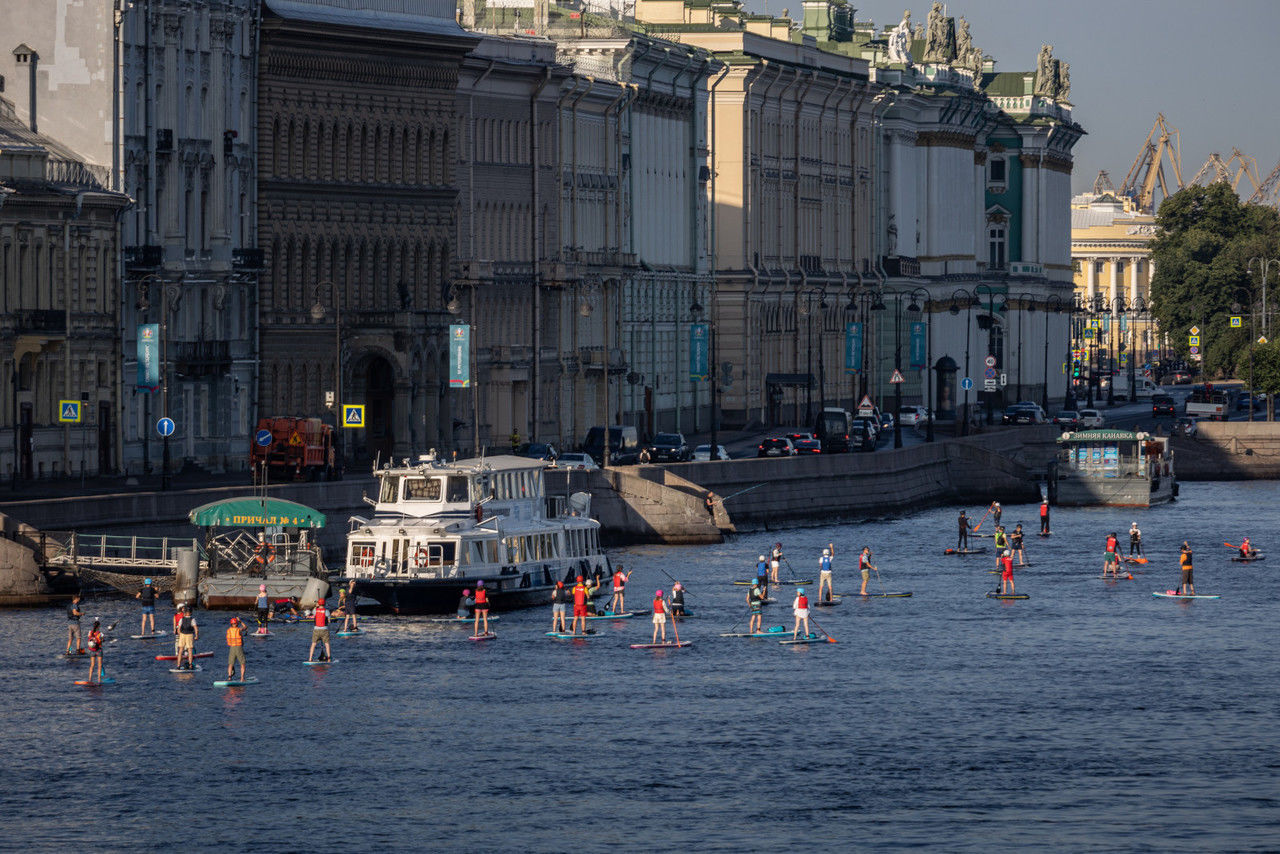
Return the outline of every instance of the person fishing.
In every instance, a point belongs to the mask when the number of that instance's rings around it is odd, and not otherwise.
[[[673,618],[675,618],[687,616],[685,608],[685,590],[681,582],[677,581],[673,585],[670,600],[670,612]]]
[[[176,667],[180,669],[194,670],[194,645],[198,637],[198,624],[192,612],[192,606],[188,603],[183,605],[182,612],[177,631],[179,636],[178,655]],[[187,662],[184,668],[183,661],[184,655]]]
[[[819,591],[818,595],[820,600],[829,602],[833,599],[832,578],[832,552],[830,548],[826,548],[819,559]]]
[[[68,604],[66,611],[68,626],[67,654],[84,654],[86,651],[83,646],[80,621],[82,614],[80,607],[81,596],[77,592]]]
[[[260,584],[256,601],[256,610],[257,634],[268,634],[268,623],[270,619],[272,609],[265,584]]]
[[[567,633],[565,622],[568,594],[564,587],[563,580],[556,582],[551,595],[553,624],[551,631],[556,632]]]
[[[859,596],[867,596],[866,588],[868,583],[871,571],[877,568],[871,564],[871,559],[872,549],[865,545],[859,557],[859,567],[861,575],[861,587]]]
[[[961,510],[958,518],[958,539],[955,551],[967,551],[970,530],[968,518],[964,510]]]
[[[323,653],[320,661],[331,661],[330,634],[325,599],[321,596],[316,603],[313,618],[314,622],[311,643],[308,654],[308,662],[315,661],[314,654],[317,644],[323,644]]]
[[[747,594],[747,602],[749,607],[750,617],[748,633],[758,633],[762,631],[762,608],[765,597],[757,580],[753,582]]]
[[[666,643],[665,629],[666,621],[666,617],[670,611],[668,606],[663,596],[663,591],[659,588],[655,593],[655,595],[652,606],[653,614],[652,620],[653,624],[653,637],[651,643],[657,644],[659,632],[661,630],[662,642]]]
[[[1050,518],[1050,512],[1048,500],[1046,498],[1042,500],[1040,507],[1040,533],[1047,536],[1050,532],[1049,522]]]
[[[140,591],[135,595],[135,599],[140,600],[142,608],[140,635],[156,634],[154,615],[155,611],[155,605],[158,594],[151,577],[146,577]]]
[[[1010,536],[1010,550],[1017,555],[1020,566],[1025,566],[1026,564],[1023,548],[1024,532],[1021,524],[1019,522]]]
[[[95,669],[97,674],[97,682],[101,683],[103,676],[103,648],[104,642],[99,618],[95,618],[87,639],[87,646],[90,659],[90,670],[88,681],[94,682]]]
[[[1012,556],[1006,551],[1002,559],[1001,590],[1001,594],[1012,594],[1016,593],[1013,576],[1013,569]]]
[[[477,585],[474,595],[474,635],[489,634],[489,607],[488,592],[485,587],[483,579],[477,580]],[[483,632],[481,632],[481,625],[483,625]]]
[[[803,587],[797,587],[795,599],[793,601],[793,612],[795,619],[793,630],[793,639],[798,639],[801,625],[803,625],[806,639],[810,634],[809,619],[810,610],[808,598]]]
[[[1129,556],[1143,556],[1142,543],[1142,535],[1137,522],[1133,520],[1129,533]]]
[[[230,617],[228,629],[225,636],[228,649],[227,680],[233,679],[234,666],[238,661],[240,668],[240,681],[246,681],[246,660],[244,652],[244,628],[238,617]]]
[[[625,613],[625,585],[633,571],[623,572],[623,568],[620,564],[612,577],[612,596],[608,610],[614,615]]]
[[[768,593],[768,585],[769,581],[768,572],[768,563],[764,554],[759,556],[756,568],[756,579],[759,585],[762,589],[763,594],[767,599]]]
[[[463,590],[456,610],[456,614],[459,619],[470,619],[472,616],[472,609],[474,605],[474,600],[471,595],[471,590],[468,588]]]
[[[1177,593],[1195,595],[1193,580],[1193,552],[1188,542],[1184,541],[1181,546],[1179,559],[1181,576]]]
[[[1256,550],[1252,548],[1250,539],[1245,536],[1239,549],[1240,557],[1248,559],[1253,557],[1257,554]]]

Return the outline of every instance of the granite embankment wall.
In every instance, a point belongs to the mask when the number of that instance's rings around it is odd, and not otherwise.
[[[1255,421],[1251,422],[1202,422],[1198,424],[1196,437],[1175,437],[1171,440],[1177,479],[1181,481],[1216,480],[1280,479],[1280,422]]]

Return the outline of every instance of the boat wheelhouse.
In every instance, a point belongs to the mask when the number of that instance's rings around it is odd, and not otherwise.
[[[557,581],[572,582],[577,575],[601,577],[609,572],[608,562],[599,545],[599,523],[589,517],[590,495],[576,492],[567,502],[545,496],[543,461],[507,455],[447,462],[428,454],[415,464],[388,465],[374,472],[379,484],[377,500],[365,498],[375,508],[371,518],[351,517],[343,577],[355,581],[357,594],[374,599],[393,613],[452,613],[466,590],[482,579],[494,610],[546,604]]]
[[[1144,433],[1113,429],[1096,429],[1063,433],[1058,439],[1059,451],[1050,471],[1049,490],[1051,502],[1066,506],[1101,505],[1142,507],[1173,500],[1178,492],[1171,449],[1167,438]]]

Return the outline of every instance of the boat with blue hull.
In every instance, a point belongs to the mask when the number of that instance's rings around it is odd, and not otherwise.
[[[379,483],[378,500],[366,499],[375,508],[371,517],[351,517],[342,581],[355,581],[357,595],[376,600],[383,609],[399,614],[441,614],[454,612],[465,590],[474,591],[482,579],[493,610],[507,610],[548,604],[557,580],[571,586],[577,576],[604,579],[610,572],[608,561],[600,546],[599,523],[590,517],[590,495],[578,492],[551,508],[544,489],[544,462],[508,455],[448,462],[428,454],[416,462],[385,466],[373,472]]]

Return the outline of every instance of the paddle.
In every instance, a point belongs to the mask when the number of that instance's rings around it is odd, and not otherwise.
[[[751,615],[750,607],[746,614],[741,617],[728,629],[726,633],[733,633],[735,630],[741,623],[743,619]]]
[[[882,594],[885,592],[883,585],[881,577],[879,576],[878,567],[872,565],[871,569],[872,568],[875,573],[877,580],[877,586]]]
[[[983,517],[981,517],[977,525],[971,527],[970,530],[976,532],[981,526],[989,514],[990,514],[992,505],[989,505],[984,513]]]
[[[813,626],[823,633],[826,637],[828,643],[836,643],[837,641],[811,617],[809,619]]]
[[[675,638],[676,645],[679,646],[680,642],[678,634],[678,621],[675,616],[674,612],[672,612],[672,625]]]
[[[660,571],[670,579],[674,583],[679,583],[677,579],[661,567],[659,567]],[[686,588],[685,593],[688,595],[692,595]]]
[[[791,565],[788,559],[783,554],[782,559],[794,579],[798,577]]]

